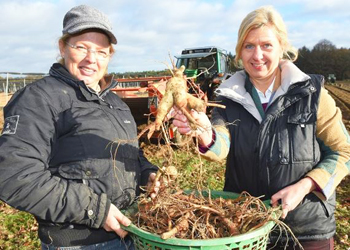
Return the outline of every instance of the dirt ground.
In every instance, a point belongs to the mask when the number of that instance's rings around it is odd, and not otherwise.
[[[343,118],[343,121],[346,127],[350,134],[350,82],[334,85],[326,85],[326,88],[334,99],[336,103],[337,106],[341,109]]]
[[[0,93],[0,106],[1,108],[5,106],[6,104],[10,99],[12,95],[13,94],[7,94],[7,95],[4,93]]]
[[[13,94],[9,94],[5,95],[4,93],[0,93],[0,130],[2,130],[4,121],[3,112],[3,108],[7,103],[10,99],[12,95]]]

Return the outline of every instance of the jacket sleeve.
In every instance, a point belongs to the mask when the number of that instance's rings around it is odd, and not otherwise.
[[[158,168],[158,167],[149,162],[147,158],[144,155],[143,151],[140,148],[139,153],[139,159],[141,167],[141,180],[140,184],[141,186],[145,186],[147,184],[149,175],[152,173],[153,173],[157,172]]]
[[[55,123],[56,111],[50,104],[50,97],[34,84],[26,87],[17,92],[4,109],[4,115],[5,119],[4,128],[0,137],[0,199],[17,209],[31,213],[38,219],[60,223],[68,222],[86,225],[93,228],[101,227],[110,204],[106,194],[98,195],[85,185],[51,175],[48,163],[50,159],[52,145],[55,140]]]
[[[231,142],[230,137],[229,131],[225,124],[227,124],[224,112],[222,109],[218,108],[214,108],[212,114],[211,122],[213,126],[213,132],[215,135],[215,139],[213,143],[208,149],[206,152],[201,154],[204,158],[210,161],[223,161],[227,156],[228,155]]]
[[[347,174],[348,176],[350,169],[350,137],[342,121],[342,116],[339,108],[337,108],[334,100],[328,93],[326,89],[322,88],[321,91],[319,106],[317,114],[318,117],[317,122],[317,138],[321,149],[322,159],[314,169],[307,174],[307,176],[312,178],[320,188],[322,193],[327,200],[332,195],[338,185]]]

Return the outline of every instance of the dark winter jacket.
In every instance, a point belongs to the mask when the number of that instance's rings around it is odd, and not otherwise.
[[[115,94],[109,90],[117,83],[113,83],[99,95],[87,88],[83,81],[75,80],[61,64],[53,64],[49,76],[27,86],[16,93],[4,109],[5,123],[0,142],[0,199],[16,208],[33,214],[39,222],[39,236],[43,242],[62,246],[91,244],[108,240],[118,237],[115,233],[107,232],[102,228],[108,212],[111,202],[120,209],[125,209],[133,202],[139,191],[139,185],[142,178],[145,184],[150,171],[156,171],[155,167],[146,160],[138,146],[136,124],[127,105]]]
[[[323,79],[317,76],[310,77],[300,71],[292,64],[286,63],[282,69],[282,85],[276,92],[274,98],[263,115],[260,114],[246,83],[246,75],[243,71],[232,77],[228,83],[222,84],[217,91],[218,99],[227,108],[214,110],[212,119],[217,139],[209,151],[203,155],[209,159],[216,160],[222,159],[227,156],[225,183],[224,190],[240,193],[246,191],[255,196],[265,195],[264,199],[269,199],[274,194],[285,187],[295,183],[306,176],[312,176],[321,189],[322,195],[313,192],[307,195],[302,202],[294,210],[289,212],[284,222],[290,227],[299,240],[308,240],[329,239],[335,232],[335,221],[334,217],[335,203],[334,187],[330,188],[330,184],[335,185],[348,173],[349,155],[350,157],[348,134],[342,127],[341,117],[333,102],[330,106],[330,114],[320,113],[319,106]],[[323,91],[324,99],[322,105],[322,112],[326,111],[324,101],[328,99]],[[329,116],[331,120],[320,122],[325,116]],[[334,138],[325,134],[337,132]],[[317,181],[323,178],[321,182]]]

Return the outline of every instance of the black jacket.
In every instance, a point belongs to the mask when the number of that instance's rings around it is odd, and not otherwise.
[[[146,160],[138,146],[136,124],[127,105],[115,94],[109,90],[117,84],[113,83],[99,95],[89,90],[82,81],[76,81],[62,65],[54,64],[50,71],[50,75],[27,86],[16,93],[4,109],[5,122],[3,133],[0,139],[0,199],[16,208],[33,214],[39,222],[39,237],[47,244],[50,236],[57,245],[82,245],[100,242],[116,237],[116,233],[107,233],[102,227],[106,218],[111,202],[121,209],[127,208],[134,200],[138,193],[141,177],[145,184],[150,171],[157,171],[155,167]],[[73,229],[65,233],[68,236],[62,237],[62,230],[69,227],[78,228],[83,235],[76,236]],[[57,232],[50,235],[50,231]]]
[[[240,104],[222,95],[219,98],[220,103],[226,106],[226,109],[214,109],[212,117],[214,125],[232,124],[226,125],[231,136],[231,145],[227,160],[224,190],[239,193],[247,190],[251,195],[258,196],[264,195],[264,199],[268,199],[278,191],[289,185],[295,183],[306,175],[310,170],[314,168],[321,159],[321,152],[316,136],[316,130],[317,112],[322,79],[316,76],[312,76],[312,80],[308,80],[293,84],[285,94],[280,96],[268,107],[261,123]],[[306,240],[329,239],[335,232],[335,220],[334,216],[335,202],[335,195],[326,201],[320,199],[313,193],[309,193],[297,208],[290,212],[284,221],[292,230],[299,240]]]

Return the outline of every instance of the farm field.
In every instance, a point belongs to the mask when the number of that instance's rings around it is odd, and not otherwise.
[[[16,210],[5,204],[0,201],[0,250],[11,249],[22,249],[24,250],[39,249],[39,242],[36,235],[37,227],[36,223],[31,215]],[[336,250],[350,250],[350,175],[337,187],[337,208],[336,212],[337,222],[337,232],[335,236]],[[178,169],[182,173],[182,178],[180,182],[182,188],[195,188],[197,183],[196,176],[199,170],[196,167],[195,157],[192,157],[193,151],[190,149],[179,148],[175,151],[182,169]],[[325,85],[326,88],[334,98],[338,106],[342,111],[344,124],[350,133],[350,81],[348,82],[338,82],[333,85]],[[205,166],[205,175],[206,177],[205,184],[212,189],[220,190],[223,186],[224,164],[213,164],[208,162],[204,162]],[[156,164],[160,162],[162,157],[161,151],[166,149],[161,145],[157,145],[142,143],[145,154],[150,160]],[[3,113],[2,108],[10,97],[0,94],[0,129],[2,129],[3,123]]]
[[[337,207],[336,211],[337,225],[337,233],[335,237],[336,243],[336,249],[349,250],[350,248],[350,225],[349,221],[350,217],[350,176],[347,176],[337,188]],[[350,133],[350,82],[342,82],[332,85],[327,85],[325,86],[336,102],[337,106],[342,110],[343,121],[349,133]]]

